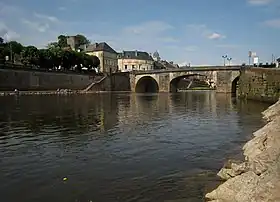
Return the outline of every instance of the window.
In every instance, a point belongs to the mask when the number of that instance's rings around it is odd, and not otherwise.
[[[134,70],[135,66],[136,65],[132,65],[132,70]]]
[[[127,65],[125,65],[125,70],[127,70]]]

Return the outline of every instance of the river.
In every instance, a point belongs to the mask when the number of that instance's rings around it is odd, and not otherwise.
[[[219,183],[216,174],[228,158],[240,158],[242,145],[252,137],[252,132],[264,125],[260,112],[269,106],[263,103],[236,100],[228,95],[216,93],[212,91],[190,92],[171,94],[166,93],[156,94],[105,93],[101,94],[61,96],[50,95],[34,96],[12,96],[0,97],[0,201],[11,202],[134,202],[199,202],[204,200],[204,194]]]

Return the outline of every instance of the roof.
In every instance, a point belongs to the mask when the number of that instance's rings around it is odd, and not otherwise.
[[[180,67],[176,64],[170,63],[172,62],[163,61],[159,61],[156,63],[156,67],[161,68],[162,68],[162,66],[166,69],[172,69]]]
[[[155,69],[166,69],[166,67],[161,63],[157,61],[155,61],[154,66],[155,64]]]
[[[118,53],[118,58],[127,59],[132,59],[145,60],[149,60],[153,61],[153,59],[147,52],[139,51],[135,50],[137,51],[123,51],[122,53]]]
[[[117,53],[114,49],[109,46],[106,42],[102,42],[100,43],[96,43],[88,45],[88,46],[85,51],[88,52],[103,51],[113,53]]]

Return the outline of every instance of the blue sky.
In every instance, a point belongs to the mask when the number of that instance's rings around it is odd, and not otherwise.
[[[232,63],[237,64],[248,61],[248,51],[251,50],[257,53],[261,62],[271,62],[272,53],[280,58],[280,0],[176,0],[172,1],[162,0],[37,0],[0,0],[0,35],[10,40],[17,40],[25,44],[31,44],[42,48],[51,41],[55,41],[57,36],[61,34],[71,35],[80,33],[85,35],[93,42],[100,42],[105,41],[117,51],[128,50],[141,50],[149,52],[159,51],[161,58],[181,64],[204,65],[223,65],[222,55],[227,54],[233,58]]]

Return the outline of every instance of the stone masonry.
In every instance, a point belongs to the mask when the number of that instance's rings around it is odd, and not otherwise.
[[[158,92],[174,92],[176,88],[176,84],[180,78],[187,76],[195,76],[199,75],[208,83],[213,83],[216,88],[216,92],[227,93],[232,93],[232,86],[233,82],[239,78],[240,74],[240,68],[238,67],[226,68],[207,68],[185,69],[173,71],[166,71],[150,72],[152,73],[147,72],[143,72],[135,73],[130,75],[130,84],[132,92],[137,92],[137,87],[140,85],[144,85],[142,81],[145,77],[145,82],[148,78],[158,85]]]
[[[253,100],[269,102],[273,102],[272,103],[277,101],[280,95],[280,69],[251,68],[247,68],[243,70],[242,69],[239,83],[239,87],[238,91],[239,97]]]

